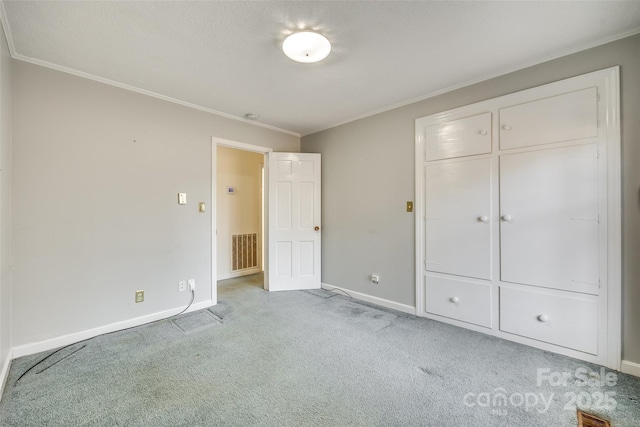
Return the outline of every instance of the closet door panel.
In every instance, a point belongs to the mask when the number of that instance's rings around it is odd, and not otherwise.
[[[504,150],[574,140],[596,137],[598,133],[597,110],[597,91],[594,87],[501,109],[499,113],[500,127],[500,148]]]
[[[425,141],[425,161],[459,157],[489,153],[491,152],[491,113],[484,113],[478,115],[425,127],[423,129]]]
[[[501,277],[502,281],[597,294],[599,277],[598,198],[598,170],[596,144],[584,145],[500,156],[500,209]]]
[[[426,256],[425,264],[426,270],[482,279],[491,280],[491,161],[488,157],[480,159],[464,160],[426,164],[425,169],[426,246],[425,250]]]

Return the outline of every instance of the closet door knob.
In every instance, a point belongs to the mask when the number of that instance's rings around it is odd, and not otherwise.
[[[488,132],[485,130],[480,130],[478,133],[483,136],[487,135]]]
[[[452,297],[448,300],[453,303],[457,303],[459,302],[459,298],[457,297]]]
[[[501,216],[502,221],[508,222],[512,221],[512,216],[507,214]]]
[[[538,316],[537,315],[537,320],[544,323],[545,321],[546,323],[549,319],[547,315],[543,314],[542,314]]]
[[[503,130],[508,131],[512,129],[511,126],[507,125],[503,125],[502,128]]]
[[[479,217],[478,216],[478,221],[483,223],[487,223],[489,219],[488,218],[488,217],[484,215]]]

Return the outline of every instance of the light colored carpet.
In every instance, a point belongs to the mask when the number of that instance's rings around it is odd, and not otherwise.
[[[325,291],[268,293],[259,287],[261,276],[219,282],[219,304],[210,309],[100,337],[72,346],[31,371],[16,383],[21,373],[47,353],[20,358],[13,362],[0,408],[0,426],[457,426],[577,426],[577,419],[572,400],[611,420],[614,427],[640,427],[640,379],[617,373],[614,385],[594,384],[600,367],[426,319],[388,310]],[[553,381],[566,372],[566,384],[553,385]],[[541,368],[546,378],[538,385],[538,373]],[[579,385],[587,377],[582,371],[591,375],[588,385]]]

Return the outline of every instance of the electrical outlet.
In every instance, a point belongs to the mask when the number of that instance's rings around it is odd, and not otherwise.
[[[186,281],[182,280],[183,281],[179,281],[179,292],[182,292],[186,290]]]
[[[372,274],[370,277],[370,280],[375,284],[379,284],[380,277],[379,276],[379,275]]]
[[[144,301],[144,290],[139,290],[135,292],[135,301],[136,303],[140,303]]]
[[[191,291],[195,291],[196,284],[196,280],[194,279],[189,279],[188,282],[189,290]]]

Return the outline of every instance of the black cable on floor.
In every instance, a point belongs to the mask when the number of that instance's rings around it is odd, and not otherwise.
[[[143,325],[138,325],[115,331],[104,333],[81,341],[75,342],[60,348],[46,356],[34,364],[30,367],[15,381],[14,385],[16,385],[23,377],[37,366],[48,359],[61,351],[66,349],[74,345],[89,341],[95,338],[108,335],[115,333],[124,331],[135,328]],[[148,325],[158,322],[167,320],[180,315],[187,311],[191,306],[195,298],[195,291],[191,290],[192,295],[191,300],[185,309],[179,313],[145,324]],[[75,351],[71,354],[73,354],[87,346],[86,345]],[[46,369],[41,370],[35,374],[38,374],[46,370]],[[71,355],[65,356],[61,361],[72,355]]]
[[[325,289],[329,290],[333,292],[339,292],[345,295],[349,298],[353,299],[353,297],[347,292],[339,288],[334,288],[326,287]]]
[[[41,370],[36,372],[36,374],[39,374],[50,368],[63,361],[77,352],[85,348],[86,346],[86,344],[81,347],[73,351],[69,354],[65,356],[61,359],[46,367]]]

